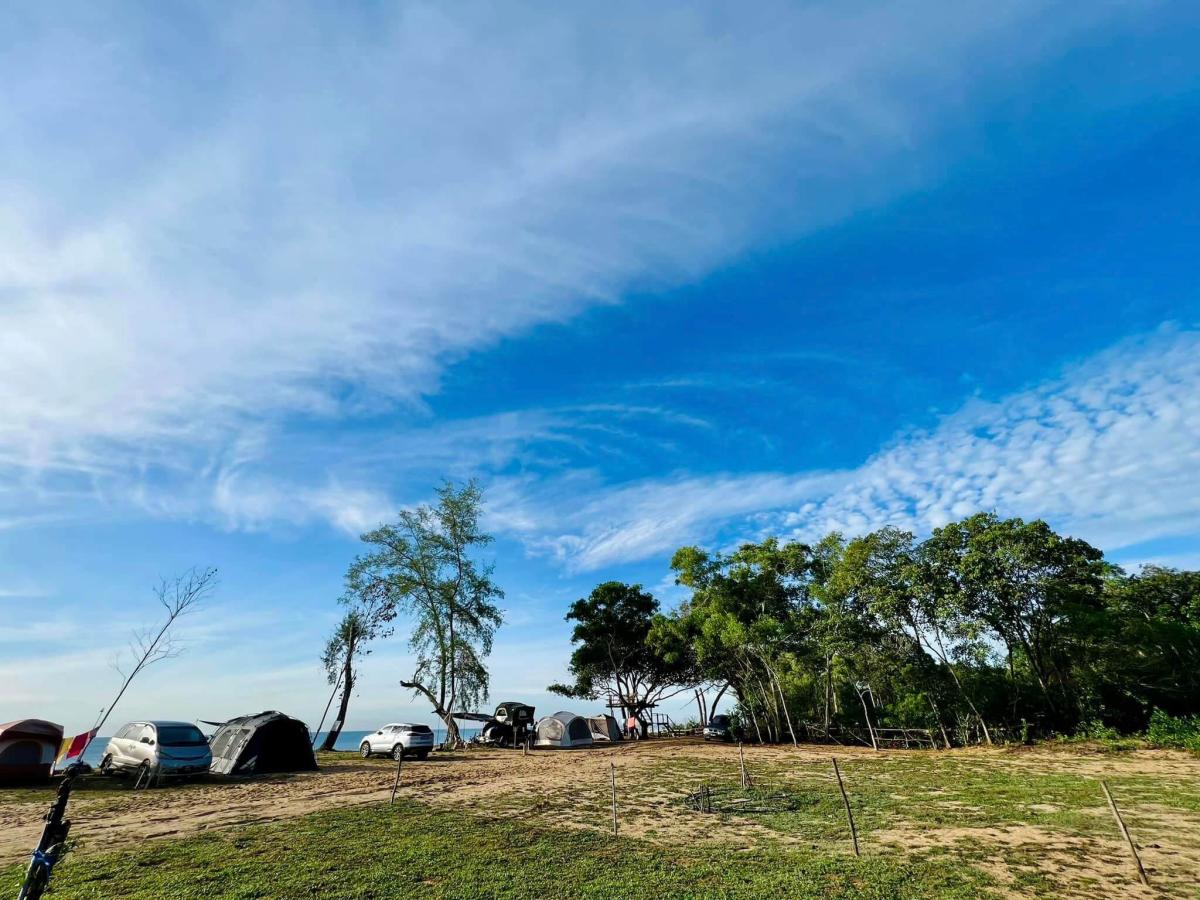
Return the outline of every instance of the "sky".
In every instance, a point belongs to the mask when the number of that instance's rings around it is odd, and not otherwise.
[[[1117,564],[1200,567],[1200,55],[1200,8],[1182,3],[917,2],[572,4],[17,3],[0,22],[0,721],[35,715],[84,731],[120,685],[114,666],[133,630],[156,622],[154,583],[197,565],[219,569],[217,591],[176,630],[184,653],[146,670],[112,718],[218,719],[274,707],[316,725],[330,692],[318,660],[362,532],[429,498],[442,479],[479,479],[506,620],[492,654],[492,700],[526,700],[545,712],[584,704],[547,695],[571,654],[567,605],[605,579],[643,583],[669,608],[684,598],[668,571],[672,550],[689,543],[721,550],[770,535],[803,540],[897,524],[919,534],[977,510],[1037,519],[1096,544]],[[397,682],[413,673],[402,625],[366,657],[347,727],[432,718]],[[683,697],[665,707],[677,719],[692,713]]]

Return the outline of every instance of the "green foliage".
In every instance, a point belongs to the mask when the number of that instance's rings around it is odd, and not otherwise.
[[[680,548],[670,561],[679,585],[692,589],[690,598],[653,628],[696,684],[727,685],[751,737],[785,741],[802,723],[806,732],[873,726],[926,728],[959,741],[1021,741],[1053,734],[1103,735],[1141,731],[1156,707],[1176,716],[1200,712],[1200,574],[1150,566],[1131,576],[1104,561],[1101,551],[1081,540],[1057,534],[1045,523],[980,513],[943,526],[919,543],[911,533],[888,527],[848,540],[834,532],[814,545],[768,539],[726,555],[695,547]]]
[[[1200,716],[1196,715],[1175,717],[1156,709],[1151,717],[1147,733],[1147,740],[1156,747],[1185,749],[1200,753]]]
[[[361,539],[375,549],[354,561],[346,575],[346,600],[369,612],[370,627],[390,635],[391,624],[402,615],[411,626],[409,645],[417,657],[414,675],[401,684],[424,696],[446,724],[449,742],[457,738],[457,723],[450,714],[461,706],[474,706],[487,698],[490,681],[485,661],[503,617],[495,602],[505,595],[491,579],[493,566],[479,563],[472,555],[493,541],[479,526],[483,492],[474,481],[458,489],[449,481],[437,490],[437,506],[423,505],[400,512],[397,522],[364,534]]]
[[[624,708],[625,714],[639,717],[653,705],[681,690],[680,682],[686,682],[690,660],[680,649],[681,633],[660,622],[658,601],[639,586],[612,581],[597,586],[588,597],[577,600],[571,606],[565,618],[575,623],[572,634],[573,650],[569,665],[575,683],[549,685],[549,691],[586,700],[609,694]]]

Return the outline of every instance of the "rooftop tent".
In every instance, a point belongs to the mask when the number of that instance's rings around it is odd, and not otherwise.
[[[50,777],[55,758],[63,737],[63,727],[45,720],[26,719],[0,724],[0,785],[27,784],[47,781]]]
[[[315,771],[317,767],[307,726],[302,722],[275,711],[267,711],[258,714],[231,719],[220,726],[210,740],[213,760],[210,769],[212,773],[243,775],[282,772]]]
[[[614,717],[606,714],[601,714],[587,718],[587,720],[592,737],[595,741],[614,742],[622,740],[621,732]]]
[[[534,745],[540,747],[561,748],[592,747],[593,739],[587,720],[571,712],[561,711],[538,720],[536,729]]]

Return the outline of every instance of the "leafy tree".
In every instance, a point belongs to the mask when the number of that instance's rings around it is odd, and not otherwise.
[[[495,602],[505,595],[492,580],[493,565],[478,562],[472,555],[494,540],[479,527],[483,491],[473,481],[460,488],[448,481],[437,490],[437,503],[400,512],[397,522],[363,534],[362,540],[376,549],[356,559],[347,574],[347,600],[373,610],[372,625],[384,628],[383,637],[391,633],[390,623],[402,614],[410,617],[413,625],[408,644],[418,657],[412,677],[399,683],[427,700],[446,726],[448,745],[460,743],[459,732],[453,713],[463,706],[475,706],[488,698],[489,682],[486,660],[503,617]]]
[[[573,602],[565,618],[575,623],[572,635],[573,650],[568,668],[576,681],[572,684],[551,684],[547,690],[569,697],[592,700],[609,695],[623,709],[623,716],[637,716],[644,734],[647,727],[645,712],[662,701],[687,689],[688,663],[664,645],[671,638],[661,630],[655,642],[649,640],[659,606],[658,601],[640,586],[611,581],[599,585],[586,597]]]
[[[371,635],[371,617],[359,609],[352,609],[345,614],[326,644],[322,659],[330,685],[341,684],[341,698],[337,717],[327,733],[322,746],[323,750],[333,750],[339,735],[346,721],[350,699],[356,678],[354,667],[355,659],[369,652],[366,647]]]
[[[1138,574],[1128,575],[1114,567],[1104,582],[1104,606],[1087,624],[1087,651],[1072,656],[1076,679],[1084,685],[1085,718],[1101,719],[1128,731],[1145,728],[1155,708],[1177,716],[1196,712],[1200,701],[1200,572],[1181,571],[1157,566],[1146,566]]]
[[[770,539],[758,544],[744,544],[731,555],[711,554],[693,546],[678,549],[670,562],[678,584],[691,588],[694,594],[678,613],[695,642],[696,665],[709,679],[727,684],[739,699],[739,705],[757,735],[772,740],[787,734],[795,741],[796,731],[782,680],[811,650],[811,631],[814,624],[813,583],[820,559],[807,544]]]
[[[1071,653],[1078,645],[1079,627],[1102,607],[1101,593],[1105,569],[1102,552],[1082,540],[1058,535],[1043,521],[1026,522],[1019,518],[1001,519],[990,513],[980,513],[934,531],[922,547],[921,556],[930,575],[960,615],[979,624],[1003,645],[1015,685],[1017,666],[1026,666],[1043,696],[1051,722],[1072,726],[1079,710],[1071,708],[1075,695],[1069,682]]]

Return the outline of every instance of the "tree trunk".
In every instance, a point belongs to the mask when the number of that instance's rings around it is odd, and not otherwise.
[[[337,718],[330,728],[322,745],[321,750],[332,751],[334,747],[346,720],[354,678],[352,671],[352,649],[347,652],[343,670],[343,688]]]
[[[952,663],[948,659],[941,641],[940,633],[935,630],[934,635],[937,640],[939,649],[938,658],[947,669],[953,680],[960,695],[967,704],[976,718],[984,735],[985,741],[990,747],[993,743],[985,721],[960,681]],[[921,640],[918,636],[918,646]]]
[[[401,681],[400,685],[405,688],[414,690],[425,696],[433,708],[433,712],[442,720],[446,727],[446,739],[443,746],[448,749],[455,749],[461,741],[457,720],[451,715],[452,711],[442,706],[428,688],[416,681]]]
[[[717,708],[720,700],[729,688],[729,684],[727,682],[719,691],[709,707],[708,714],[710,719],[717,714]]]
[[[825,689],[823,719],[823,731],[827,737],[829,733],[830,723],[830,709],[832,697],[832,655],[827,653],[825,666],[824,679]]]

